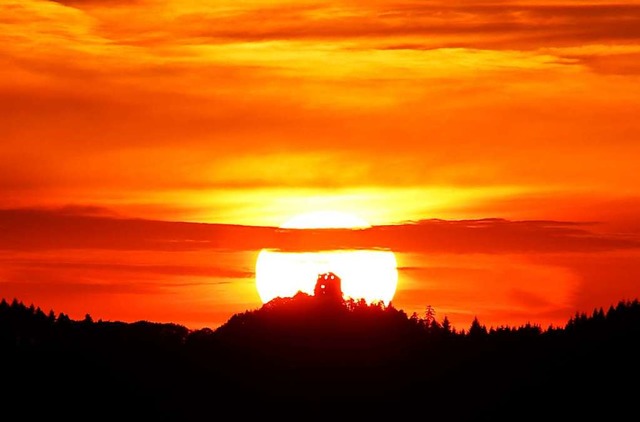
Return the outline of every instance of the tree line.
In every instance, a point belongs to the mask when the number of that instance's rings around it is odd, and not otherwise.
[[[79,320],[15,300],[0,300],[0,347],[10,407],[29,401],[40,405],[25,407],[31,412],[89,417],[96,414],[118,416],[122,414],[164,420],[198,420],[214,412],[233,411],[237,415],[272,412],[279,415],[288,409],[313,409],[314,415],[351,411],[357,416],[373,409],[395,415],[417,412],[453,420],[508,419],[517,411],[530,415],[591,415],[596,409],[611,414],[630,410],[638,392],[637,377],[640,373],[640,301],[628,300],[588,313],[577,313],[561,327],[531,325],[486,327],[476,317],[467,329],[457,330],[445,317],[438,321],[434,308],[427,306],[424,315],[409,315],[391,305],[321,298],[300,293],[291,298],[277,298],[257,309],[235,314],[219,328],[191,330],[181,325],[149,322],[94,321],[90,314]],[[60,405],[70,398],[74,398],[69,406]]]

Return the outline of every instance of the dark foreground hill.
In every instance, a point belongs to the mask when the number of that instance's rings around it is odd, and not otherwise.
[[[133,323],[70,320],[65,314],[46,313],[17,301],[0,303],[0,339],[3,413],[29,420],[36,417],[91,420],[243,420],[251,416],[284,420],[410,418],[447,420],[566,420],[604,418],[608,420],[637,413],[640,367],[640,302],[629,300],[590,315],[578,314],[563,327],[542,329],[535,325],[486,329],[477,319],[468,330],[457,331],[446,321],[410,316],[395,308],[329,300],[301,294],[291,299],[276,299],[259,309],[234,315],[219,329],[189,330],[183,326],[142,321]]]

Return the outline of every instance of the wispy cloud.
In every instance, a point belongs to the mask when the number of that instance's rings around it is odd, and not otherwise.
[[[12,250],[80,249],[148,250],[169,251],[202,250],[258,251],[264,248],[292,251],[304,251],[346,249],[373,249],[386,248],[400,252],[493,253],[517,253],[598,252],[640,248],[640,239],[597,232],[590,229],[595,225],[584,223],[544,221],[510,221],[502,219],[488,219],[455,221],[429,220],[355,230],[343,229],[308,230],[282,229],[271,227],[174,222],[89,216],[68,214],[68,210],[50,211],[30,210],[0,210],[0,222],[4,231],[0,248]]]

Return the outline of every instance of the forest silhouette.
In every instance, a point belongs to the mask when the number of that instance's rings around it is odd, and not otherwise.
[[[640,362],[640,301],[628,300],[589,313],[577,313],[562,327],[532,325],[486,327],[476,318],[466,330],[453,328],[446,316],[439,320],[433,307],[427,306],[424,315],[408,314],[390,304],[346,300],[334,293],[310,295],[301,292],[290,298],[276,298],[257,309],[235,314],[221,327],[191,330],[182,325],[150,322],[94,321],[88,313],[83,320],[73,320],[63,313],[47,312],[16,299],[0,301],[0,345],[3,357],[4,408],[26,418],[35,417],[92,420],[206,420],[273,416],[287,420],[303,420],[390,417],[443,418],[447,421],[478,420],[592,419],[603,414],[607,420],[636,411]]]

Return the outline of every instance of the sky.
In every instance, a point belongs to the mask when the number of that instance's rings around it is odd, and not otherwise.
[[[261,249],[386,248],[396,252],[399,282],[392,304],[409,312],[423,313],[428,304],[459,328],[467,328],[474,316],[487,325],[562,324],[574,314],[640,296],[640,118],[640,1],[543,0],[539,1],[248,0],[2,0],[0,8],[0,295],[80,318],[89,312],[94,319],[175,322],[194,328],[219,326],[232,315],[262,305],[255,286],[255,261]],[[297,235],[276,229],[294,216],[317,209],[349,212],[371,223],[371,229]]]

